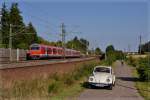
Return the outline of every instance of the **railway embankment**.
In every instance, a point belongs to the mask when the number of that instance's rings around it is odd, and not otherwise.
[[[15,63],[11,64],[5,64],[1,65],[0,69],[1,83],[3,83],[5,87],[9,87],[11,86],[13,82],[21,80],[28,80],[40,78],[45,78],[50,77],[48,76],[58,73],[56,74],[60,74],[71,73],[72,72],[77,68],[81,66],[89,63],[94,61],[95,62],[99,62],[99,59],[94,57],[90,57],[92,58],[88,58],[80,59],[82,58],[76,59],[70,59],[58,61],[46,61],[32,62]]]

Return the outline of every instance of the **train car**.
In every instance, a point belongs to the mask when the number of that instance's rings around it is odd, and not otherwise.
[[[33,59],[48,58],[60,58],[64,57],[64,54],[66,58],[76,57],[80,57],[81,55],[80,51],[72,50],[73,49],[68,49],[66,48],[64,52],[63,48],[54,46],[51,46],[39,44],[32,44],[30,47],[29,51],[27,55],[30,57],[27,57]]]

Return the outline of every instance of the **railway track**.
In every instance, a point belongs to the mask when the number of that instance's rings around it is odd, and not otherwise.
[[[55,59],[41,60],[31,60],[16,62],[8,63],[4,63],[0,65],[0,70],[4,69],[17,68],[26,67],[30,67],[33,66],[31,67],[36,66],[47,65],[52,64],[56,64],[60,63],[61,64],[62,63],[75,62],[89,60],[96,58],[94,57],[90,57],[86,58],[76,58],[62,59]]]

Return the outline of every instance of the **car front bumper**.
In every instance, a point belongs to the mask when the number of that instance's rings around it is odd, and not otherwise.
[[[89,82],[89,85],[96,86],[96,87],[100,87],[111,86],[113,84],[105,83],[95,83]]]

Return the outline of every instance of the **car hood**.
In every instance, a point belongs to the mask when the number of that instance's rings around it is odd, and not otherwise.
[[[104,83],[107,81],[105,80],[109,78],[110,80],[111,78],[111,74],[109,73],[94,73],[94,75],[95,81],[99,83],[99,82]]]

